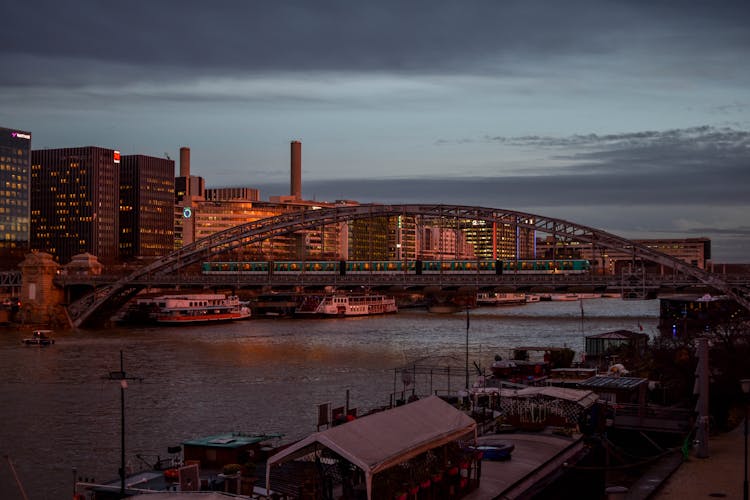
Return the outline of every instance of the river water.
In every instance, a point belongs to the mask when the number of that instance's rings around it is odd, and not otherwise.
[[[393,316],[344,319],[257,319],[220,325],[152,328],[120,328],[57,333],[56,345],[46,348],[24,347],[19,341],[30,332],[7,328],[0,331],[0,499],[22,498],[5,456],[10,459],[30,500],[71,498],[74,467],[80,476],[102,480],[116,478],[120,457],[120,383],[107,379],[108,373],[120,369],[120,350],[124,355],[126,376],[142,379],[130,381],[126,392],[126,444],[128,459],[135,463],[135,453],[167,456],[167,448],[192,438],[234,431],[283,433],[287,442],[316,431],[317,404],[330,401],[333,406],[344,406],[348,389],[351,406],[365,410],[387,404],[394,387],[394,369],[426,357],[444,364],[442,357],[454,357],[456,366],[465,366],[467,314],[441,315],[406,308]],[[568,346],[580,354],[586,336],[622,328],[657,335],[658,301],[624,301],[617,299],[587,299],[580,302],[542,302],[512,307],[482,308],[469,311],[469,360],[488,367],[495,355],[521,345]],[[466,377],[460,369],[454,388],[462,388]]]

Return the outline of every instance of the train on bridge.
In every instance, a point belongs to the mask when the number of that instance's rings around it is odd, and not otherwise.
[[[587,274],[591,268],[590,261],[583,259],[570,259],[554,260],[403,260],[351,261],[347,260],[331,261],[217,261],[203,262],[201,268],[202,273],[208,275],[236,274],[259,275],[298,275],[305,274],[328,275],[395,274],[419,275],[440,274],[493,274],[497,275],[510,274]]]

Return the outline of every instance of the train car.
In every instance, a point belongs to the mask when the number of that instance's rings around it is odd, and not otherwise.
[[[301,274],[335,274],[339,273],[339,261],[276,261],[272,263],[272,273],[278,275]]]
[[[563,260],[509,260],[503,261],[503,273],[512,274],[580,274],[590,271],[590,264],[588,260],[580,259],[565,259]]]
[[[426,260],[422,261],[418,261],[417,267],[418,271],[416,274],[469,274],[473,273],[480,274],[498,274],[498,270],[503,268],[497,265],[497,261],[473,260]]]
[[[308,274],[333,275],[392,274],[576,274],[590,272],[590,261],[582,259],[542,260],[522,259],[518,260],[492,261],[488,260],[423,260],[401,261],[390,260],[384,261],[307,261],[203,262],[202,269],[203,274],[270,274],[285,275]]]
[[[341,261],[344,266],[345,272],[341,274],[371,274],[375,273],[380,274],[402,274],[409,271],[409,262],[401,261],[388,261]]]
[[[210,262],[203,262],[201,267],[203,274],[267,274],[270,268],[268,262],[261,261],[257,262],[233,262],[214,261]]]

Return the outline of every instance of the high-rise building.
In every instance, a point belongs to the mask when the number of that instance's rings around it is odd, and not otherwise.
[[[119,215],[120,235],[119,244],[120,258],[149,257],[165,256],[174,250],[174,181],[175,164],[173,160],[142,155],[128,155],[122,157],[120,168],[120,200]]]
[[[112,149],[91,146],[31,151],[30,206],[31,210],[30,233],[31,249],[50,253],[63,265],[75,255],[87,252],[98,257],[103,263],[112,262],[118,257],[119,216],[119,182],[120,152]]]
[[[29,182],[31,142],[31,133],[17,130],[0,127],[0,269],[12,269],[23,259],[24,254],[28,252],[29,246]]]

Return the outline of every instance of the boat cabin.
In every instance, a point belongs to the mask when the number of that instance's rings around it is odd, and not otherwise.
[[[649,336],[645,333],[641,333],[625,330],[618,330],[585,337],[585,366],[589,368],[594,368],[600,371],[606,371],[616,355],[627,354],[635,359],[640,358],[645,352],[647,348]]]
[[[257,434],[239,432],[210,436],[187,441],[182,443],[185,463],[199,462],[201,470],[221,470],[224,465],[231,464],[238,464],[242,465],[248,462],[260,463],[265,461],[269,453],[276,448],[271,445],[271,441],[280,439],[282,434]]]
[[[55,340],[52,338],[53,332],[52,330],[34,330],[31,336],[22,340],[22,343],[26,345],[47,346],[55,343]]]

